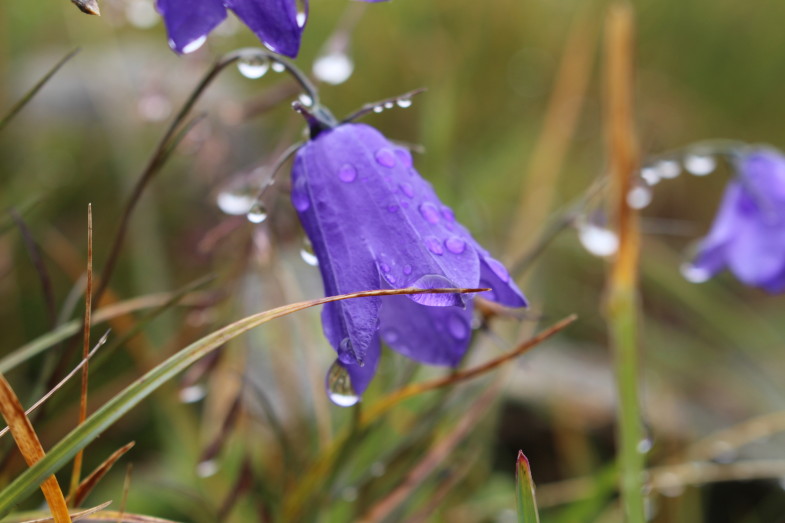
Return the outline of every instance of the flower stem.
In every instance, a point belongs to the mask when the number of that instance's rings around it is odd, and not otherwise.
[[[638,152],[632,115],[633,69],[632,65],[634,21],[632,9],[627,3],[621,3],[611,7],[606,20],[606,127],[611,174],[612,206],[619,239],[619,248],[610,271],[607,293],[606,311],[610,340],[615,363],[617,398],[617,449],[623,510],[627,523],[641,523],[645,521],[642,482],[645,456],[637,449],[643,437],[638,390],[638,372],[637,281],[640,247],[640,237],[637,212],[627,204],[626,197],[632,185],[632,177],[638,168]]]

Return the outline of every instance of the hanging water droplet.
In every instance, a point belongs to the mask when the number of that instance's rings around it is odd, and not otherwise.
[[[280,62],[276,61],[273,61],[271,65],[271,70],[272,68],[273,72],[280,73],[284,72],[286,68],[284,64]]]
[[[642,454],[646,454],[651,450],[652,446],[652,441],[648,438],[642,438],[638,443],[636,447],[637,452]]]
[[[160,17],[156,11],[152,1],[148,0],[132,0],[126,3],[125,14],[128,21],[135,27],[145,29],[154,26],[158,21]]]
[[[660,180],[660,176],[658,171],[656,168],[649,166],[642,168],[640,172],[640,176],[648,185],[652,186],[657,184]]]
[[[705,176],[713,172],[716,167],[716,158],[710,155],[694,153],[689,155],[684,158],[684,166],[687,171],[696,176]]]
[[[304,27],[307,19],[307,16],[305,12],[298,12],[296,15],[296,20],[297,24],[300,28]]]
[[[357,404],[360,400],[360,396],[357,395],[351,383],[351,379],[347,370],[340,362],[336,360],[329,369],[326,378],[326,388],[329,399],[338,406],[349,407]]]
[[[243,58],[238,61],[237,66],[238,71],[245,77],[251,79],[257,79],[262,77],[267,73],[270,68],[270,61],[267,57],[261,56],[249,56]]]
[[[652,192],[649,188],[642,186],[638,186],[632,188],[628,193],[626,199],[627,203],[631,208],[640,210],[648,206],[652,200]]]
[[[217,462],[212,459],[208,459],[197,464],[196,473],[198,477],[204,478],[212,476],[217,473],[219,467]]]
[[[226,214],[236,216],[246,214],[251,210],[256,200],[255,195],[239,192],[224,191],[219,193],[216,199],[216,203],[220,210]]]
[[[207,392],[205,387],[200,384],[194,385],[182,388],[179,392],[179,398],[182,403],[194,403],[199,401],[205,397]]]
[[[617,251],[619,242],[617,235],[611,230],[591,224],[586,223],[579,225],[578,230],[579,239],[581,243],[588,252],[596,256],[603,257],[612,255]]]
[[[300,94],[298,98],[301,104],[306,107],[310,107],[313,105],[313,101],[312,97],[307,94],[303,93],[301,94]]]
[[[389,102],[384,103],[384,109],[392,109],[395,105],[395,103],[391,101]]]
[[[344,82],[350,78],[353,72],[354,66],[353,62],[349,56],[342,52],[332,52],[318,57],[315,61],[312,68],[314,76],[319,80],[334,85],[338,85]]]
[[[398,107],[402,108],[406,108],[411,107],[413,101],[409,98],[401,98],[395,101]]]
[[[317,257],[314,252],[312,243],[309,238],[305,237],[303,241],[303,245],[300,251],[300,255],[305,263],[311,266],[318,266],[319,262]]]
[[[268,215],[267,210],[264,205],[257,201],[251,208],[248,212],[246,216],[249,221],[255,224],[259,224],[263,222],[267,219]]]
[[[680,267],[680,271],[683,277],[690,283],[703,283],[707,281],[711,278],[711,273],[705,269],[696,266],[689,262],[685,262]]]
[[[183,54],[187,54],[192,53],[199,49],[206,41],[206,35],[196,39],[192,41],[188,44],[184,46],[182,50]],[[170,41],[171,46],[172,41]]]
[[[378,105],[378,106],[373,107],[373,112],[378,114],[379,113],[383,112],[384,108],[382,105]]]
[[[681,172],[681,166],[677,161],[673,160],[663,160],[654,165],[657,170],[659,177],[667,179],[672,179],[678,177]]]

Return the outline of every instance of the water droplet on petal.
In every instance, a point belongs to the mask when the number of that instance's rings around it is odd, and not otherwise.
[[[309,238],[305,237],[303,241],[303,245],[300,251],[300,255],[303,260],[307,264],[311,266],[318,266],[319,262],[317,257],[315,254],[312,243]]]
[[[403,194],[409,198],[413,198],[414,196],[414,190],[410,183],[405,183],[405,182],[400,184],[400,189]]]
[[[398,212],[399,208],[401,208],[397,205],[393,204],[387,207],[388,212],[393,213]]]
[[[617,235],[611,230],[591,224],[581,224],[578,229],[579,238],[581,243],[588,252],[596,256],[604,257],[612,255],[617,251],[619,242]]]
[[[649,188],[642,186],[638,186],[632,188],[628,193],[626,199],[627,203],[631,208],[640,210],[648,206],[652,199],[652,193]]]
[[[462,239],[458,237],[454,236],[445,240],[445,246],[449,252],[456,254],[460,254],[464,252],[466,247],[466,242]]]
[[[406,108],[411,107],[413,101],[409,98],[401,98],[396,101],[397,106],[401,108]]]
[[[267,219],[268,215],[267,210],[263,204],[256,202],[251,208],[248,212],[246,216],[250,222],[255,224],[259,224],[263,222]]]
[[[412,157],[410,151],[404,148],[399,148],[395,150],[396,157],[397,156],[401,163],[404,167],[408,168],[412,167],[413,163]]]
[[[445,252],[439,240],[432,236],[428,236],[424,241],[426,246],[431,253],[438,255],[441,255]]]
[[[391,270],[390,266],[387,264],[382,262],[379,266],[383,273],[389,273]]]
[[[384,342],[388,344],[392,344],[396,342],[399,338],[399,334],[397,330],[393,328],[385,328],[381,333],[381,338]]]
[[[270,67],[270,62],[268,58],[261,56],[249,56],[238,61],[237,66],[239,72],[248,79],[257,79],[263,77],[268,71]]]
[[[451,335],[458,340],[462,340],[466,339],[470,331],[470,326],[464,317],[457,313],[453,313],[448,320],[448,329]]]
[[[461,295],[457,293],[435,293],[431,294],[418,294],[408,295],[410,299],[423,305],[432,306],[465,306],[464,301]],[[432,274],[423,276],[415,281],[411,286],[417,288],[424,289],[447,288],[456,288],[455,284],[444,276]]]
[[[407,264],[403,266],[403,271],[405,275],[410,275],[412,272],[412,266],[408,264]]]
[[[241,192],[236,193],[229,191],[224,191],[219,193],[216,199],[216,203],[220,210],[226,214],[235,216],[240,215],[247,214],[255,203],[256,199],[255,195],[246,194]]]
[[[375,154],[375,158],[378,164],[385,167],[391,168],[396,165],[396,157],[394,153],[391,149],[387,148],[380,148]]]
[[[302,212],[307,211],[310,207],[310,200],[308,195],[306,191],[301,189],[293,188],[291,199],[293,205],[297,211]]]
[[[696,266],[689,262],[685,262],[680,267],[680,271],[683,277],[690,283],[703,283],[707,281],[711,278],[711,273],[705,269]]]
[[[663,160],[658,163],[655,166],[660,177],[667,179],[672,179],[678,177],[681,172],[681,166],[677,161],[673,160]]]
[[[340,362],[336,360],[329,369],[326,378],[326,389],[329,399],[338,406],[347,407],[352,406],[358,403],[361,398],[356,393],[351,383],[351,379],[347,370]]]
[[[715,157],[705,154],[690,154],[684,158],[684,166],[687,171],[696,176],[706,176],[714,171],[717,163]]]
[[[286,68],[284,64],[280,62],[276,61],[272,61],[271,68],[273,72],[280,73],[284,72]],[[265,44],[268,45],[269,48],[269,44]]]
[[[440,215],[436,205],[430,202],[425,202],[420,205],[419,208],[420,213],[424,219],[428,222],[432,224],[437,224],[440,220]]]
[[[357,170],[353,165],[349,164],[345,164],[340,167],[338,172],[338,176],[341,181],[349,183],[355,180],[357,176]]]
[[[345,53],[339,52],[333,52],[321,56],[316,59],[312,68],[314,76],[321,81],[334,85],[338,85],[344,82],[350,78],[353,72],[354,66],[353,61]]]
[[[184,46],[182,50],[183,54],[188,54],[194,52],[200,48],[206,41],[206,35],[192,41],[188,44]]]
[[[455,221],[455,217],[453,211],[448,207],[445,206],[441,208],[441,213],[444,219],[449,222],[453,222]]]

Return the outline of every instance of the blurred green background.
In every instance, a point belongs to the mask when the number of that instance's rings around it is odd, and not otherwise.
[[[603,2],[553,1],[397,1],[367,6],[342,0],[313,0],[298,65],[307,71],[343,18],[359,17],[349,45],[356,72],[344,85],[321,85],[322,101],[341,117],[370,102],[427,86],[410,107],[364,118],[392,139],[423,146],[415,164],[459,218],[493,254],[511,263],[534,246],[550,222],[604,174],[602,51]],[[100,18],[85,16],[66,0],[0,3],[0,115],[68,51],[81,48],[0,135],[0,322],[4,354],[49,331],[56,323],[82,316],[79,280],[85,266],[87,203],[93,203],[95,267],[100,274],[129,193],[173,115],[216,57],[238,47],[259,45],[252,33],[230,16],[198,52],[180,58],[168,49],[164,28],[147,0],[105,0]],[[614,491],[607,481],[614,445],[612,373],[602,310],[606,263],[583,250],[575,230],[567,229],[516,276],[533,307],[521,320],[498,318],[478,334],[468,365],[496,356],[521,337],[574,311],[581,318],[565,332],[499,372],[443,393],[427,393],[394,409],[364,435],[323,480],[300,517],[304,520],[351,521],[368,517],[463,419],[472,419],[472,429],[386,516],[386,521],[514,521],[514,460],[519,448],[530,458],[545,521],[619,521]],[[699,286],[686,282],[679,272],[686,248],[707,231],[722,188],[732,174],[723,164],[708,178],[683,175],[655,186],[653,202],[643,212],[641,383],[652,467],[664,467],[649,503],[653,521],[770,522],[785,518],[782,420],[785,407],[784,301],[743,287],[727,274]],[[139,313],[114,326],[113,338],[143,321],[143,332],[106,354],[91,375],[91,409],[100,404],[143,371],[196,338],[252,312],[322,295],[318,272],[300,259],[303,236],[288,200],[286,169],[266,202],[271,216],[259,227],[219,211],[215,199],[228,188],[259,183],[253,172],[301,137],[302,122],[288,106],[296,96],[287,77],[270,72],[258,81],[244,78],[232,66],[215,81],[195,109],[204,115],[145,193],[135,215],[110,289],[116,301],[176,290],[209,273],[217,277],[187,302],[148,322]],[[334,355],[321,333],[318,310],[309,310],[252,332],[127,416],[86,451],[88,470],[130,439],[138,442],[86,503],[121,499],[126,463],[133,462],[127,510],[185,521],[285,520],[281,506],[338,432],[351,424],[352,413],[327,404],[322,389],[323,375]],[[785,70],[785,3],[694,0],[690,2],[637,1],[637,121],[644,158],[712,137],[782,146]],[[61,392],[35,423],[46,448],[75,424],[78,386]],[[379,377],[363,401],[368,404],[406,382],[443,374],[387,353]],[[8,376],[25,404],[34,397],[47,357],[39,356]],[[569,38],[584,55],[586,74],[567,68],[567,96],[550,103]],[[50,277],[54,311],[47,305],[40,275],[10,210],[20,215]],[[504,378],[506,385],[476,421],[470,408],[492,384]],[[24,467],[9,442],[0,482],[11,480]],[[558,168],[538,170],[544,149]],[[193,403],[179,402],[182,391],[207,398]],[[548,149],[560,132],[565,132],[565,149]],[[729,437],[715,432],[746,423]],[[549,117],[557,132],[542,138]],[[720,468],[700,476],[702,463]],[[573,130],[566,115],[578,109]]]

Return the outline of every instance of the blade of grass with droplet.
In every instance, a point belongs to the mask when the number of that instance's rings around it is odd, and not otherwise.
[[[374,296],[435,293],[471,293],[480,292],[488,289],[425,289],[403,288],[405,289],[368,291],[324,298],[282,306],[247,317],[214,332],[189,345],[155,367],[115,396],[52,447],[46,456],[19,476],[0,493],[0,516],[7,514],[20,500],[35,490],[44,479],[60,469],[80,450],[86,446],[120,418],[169,380],[192,364],[236,337],[256,327],[274,319],[315,306],[339,300]]]
[[[530,464],[523,452],[519,451],[516,463],[516,502],[518,519],[519,523],[539,523],[539,516],[535,494],[535,485],[532,476]]]

